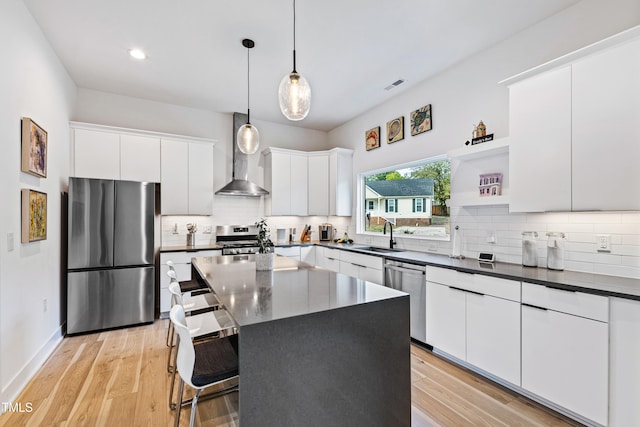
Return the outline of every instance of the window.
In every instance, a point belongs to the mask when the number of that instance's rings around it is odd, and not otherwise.
[[[450,234],[449,212],[445,203],[450,197],[450,163],[444,156],[433,158],[398,166],[393,168],[360,174],[360,192],[363,198],[358,218],[358,231],[366,233],[382,233],[384,223],[389,220],[394,226],[394,233],[410,235],[417,238],[434,239],[448,239]]]
[[[424,198],[415,198],[417,199],[413,199],[413,212],[425,212],[425,203],[426,199]]]
[[[392,213],[397,213],[397,200],[395,199],[385,199],[385,212]]]

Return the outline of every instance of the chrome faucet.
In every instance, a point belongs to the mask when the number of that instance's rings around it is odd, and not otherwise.
[[[387,224],[389,224],[390,232],[390,240],[389,245],[390,249],[393,249],[396,243],[393,238],[393,225],[390,221],[386,220],[385,221],[383,229],[383,234],[387,234],[386,233]]]

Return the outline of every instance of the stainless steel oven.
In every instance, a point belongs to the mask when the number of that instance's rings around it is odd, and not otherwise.
[[[385,286],[390,287],[410,294],[410,331],[411,337],[421,342],[426,343],[426,267],[421,265],[390,260],[385,260]]]
[[[257,227],[254,225],[231,225],[227,226],[216,226],[216,243],[222,246],[222,255],[231,255],[254,254],[258,252],[257,232]]]

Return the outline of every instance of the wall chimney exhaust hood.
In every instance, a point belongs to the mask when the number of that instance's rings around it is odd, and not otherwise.
[[[252,182],[248,180],[248,159],[247,154],[242,153],[239,149],[236,141],[238,129],[247,122],[247,115],[240,113],[233,113],[233,156],[232,179],[230,182],[219,190],[214,193],[217,195],[246,196],[257,197],[270,194],[269,192]]]

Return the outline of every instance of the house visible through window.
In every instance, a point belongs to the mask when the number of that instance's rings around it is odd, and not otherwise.
[[[450,163],[444,156],[398,166],[392,169],[361,174],[359,182],[362,188],[363,199],[358,217],[358,232],[381,233],[385,222],[390,221],[394,227],[394,233],[412,235],[416,237],[441,239],[449,237],[450,231],[449,213],[445,203],[450,198]]]

